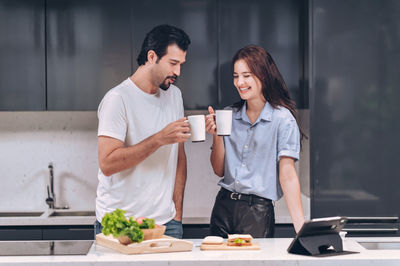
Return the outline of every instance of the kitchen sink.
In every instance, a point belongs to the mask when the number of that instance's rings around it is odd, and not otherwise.
[[[365,248],[371,250],[399,250],[400,248],[400,242],[357,242]]]
[[[57,211],[50,214],[49,217],[58,217],[63,216],[61,217],[76,216],[94,216],[96,215],[94,211],[62,211]]]
[[[0,217],[37,217],[41,216],[44,212],[0,212]]]

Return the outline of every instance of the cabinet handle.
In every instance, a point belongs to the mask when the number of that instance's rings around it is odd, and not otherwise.
[[[397,228],[345,228],[341,230],[343,231],[350,232],[396,232],[400,230]]]

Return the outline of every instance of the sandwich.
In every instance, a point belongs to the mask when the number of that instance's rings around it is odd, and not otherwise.
[[[234,234],[232,235],[228,235],[228,239],[227,244],[229,246],[250,246],[253,244],[251,243],[253,238],[252,237],[250,234]]]

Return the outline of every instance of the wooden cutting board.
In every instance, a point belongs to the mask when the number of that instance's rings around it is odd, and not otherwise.
[[[259,244],[257,242],[253,242],[251,246],[228,246],[226,242],[225,242],[221,244],[202,244],[200,247],[201,250],[259,250],[260,248]]]
[[[193,243],[189,241],[174,238],[166,236],[163,236],[163,238],[154,239],[142,241],[141,243],[134,243],[127,245],[122,244],[116,239],[111,236],[106,236],[101,233],[96,236],[96,244],[109,248],[124,254],[140,254],[157,253],[172,252],[191,251],[193,248]]]

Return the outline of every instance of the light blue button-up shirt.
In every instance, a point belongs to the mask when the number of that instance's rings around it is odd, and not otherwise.
[[[282,107],[275,109],[267,102],[255,123],[251,124],[246,112],[246,103],[241,109],[233,108],[232,131],[230,136],[224,136],[225,152],[225,159],[224,178],[220,180],[219,185],[231,191],[246,194],[253,194],[273,200],[278,200],[283,195],[279,180],[279,160],[281,156],[287,156],[298,160],[300,149],[300,133],[295,119],[288,109]]]

